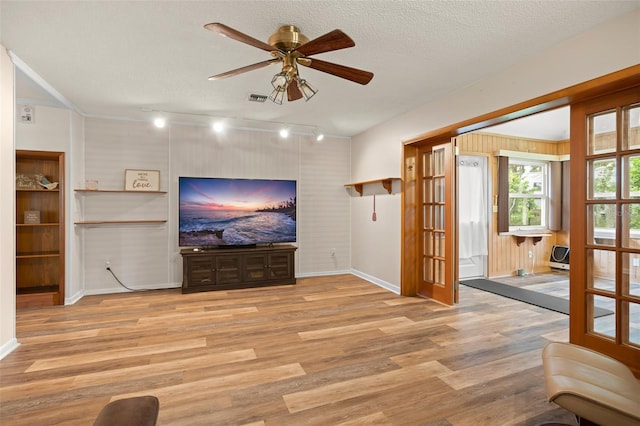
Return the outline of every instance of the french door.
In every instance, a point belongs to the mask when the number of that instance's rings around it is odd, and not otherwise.
[[[571,197],[570,341],[617,358],[632,368],[636,374],[640,373],[640,89],[633,89],[572,105],[571,120]],[[606,308],[611,314],[597,317],[593,314],[596,307]]]
[[[456,268],[455,247],[453,234],[455,230],[455,193],[453,147],[453,142],[449,141],[440,142],[421,146],[418,150],[418,158],[417,195],[418,205],[417,218],[421,235],[418,252],[418,261],[417,294],[451,305],[457,303],[458,297],[457,284],[455,274]]]

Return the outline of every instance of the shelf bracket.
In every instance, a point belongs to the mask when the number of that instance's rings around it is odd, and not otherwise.
[[[368,181],[358,182],[346,184],[343,186],[348,187],[353,187],[356,192],[361,196],[363,196],[364,185],[378,183],[380,183],[386,191],[390,194],[392,194],[392,184],[394,179],[400,179],[398,178],[384,178]]]

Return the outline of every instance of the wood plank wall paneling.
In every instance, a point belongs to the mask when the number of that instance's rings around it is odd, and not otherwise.
[[[499,236],[498,231],[497,213],[493,213],[490,234],[488,265],[488,277],[494,277],[514,275],[518,269],[522,268],[528,273],[539,273],[549,271],[548,261],[553,244],[568,245],[569,237],[568,232],[552,232],[551,236],[545,237],[535,245],[528,239],[518,247],[514,236]],[[555,155],[562,155],[569,154],[569,141],[555,142],[513,137],[481,132],[474,132],[457,137],[461,155],[488,155],[489,178],[491,183],[493,203],[497,199],[498,181],[498,159],[494,154],[500,150],[506,150]],[[531,251],[532,257],[528,256]]]
[[[78,253],[73,254],[81,259],[84,290],[89,293],[124,290],[105,269],[105,261],[110,260],[114,273],[128,286],[134,288],[152,288],[165,287],[180,282],[178,278],[170,279],[168,243],[176,240],[170,240],[170,225],[166,223],[159,225],[112,225],[98,226],[76,225],[76,229],[82,236]],[[105,190],[123,190],[125,169],[160,170],[160,190],[169,191],[169,153],[171,133],[169,128],[159,129],[148,123],[90,118],[85,120],[84,178],[98,180],[98,188]],[[170,208],[168,194],[118,193],[105,193],[77,192],[72,195],[80,207],[78,212],[74,212],[74,221],[88,220],[122,220],[167,219]],[[72,183],[74,188],[84,188],[84,180]]]
[[[343,185],[350,180],[350,144],[348,138],[328,137],[318,144],[311,134],[292,134],[286,141],[273,132],[230,128],[217,135],[207,126],[172,124],[160,130],[147,123],[87,117],[85,125],[84,175],[73,183],[73,188],[83,188],[85,179],[98,179],[100,189],[123,189],[125,168],[160,170],[161,188],[167,194],[90,193],[74,194],[73,220],[167,219],[166,223],[159,225],[117,225],[77,227],[82,242],[72,256],[79,257],[85,289],[91,294],[120,290],[121,288],[109,273],[105,272],[105,260],[110,260],[115,273],[133,288],[157,288],[177,286],[182,282],[182,264],[178,244],[178,176],[187,176],[280,179],[295,179],[298,183],[298,204],[296,274],[332,274],[348,270],[351,264],[350,217],[350,198]]]
[[[301,198],[298,209],[299,225],[297,236],[299,248],[305,248],[299,256],[299,271],[312,271],[321,273],[332,271],[347,271],[351,266],[349,237],[350,231],[350,196],[343,184],[350,181],[350,144],[347,139],[325,138],[322,143],[300,141],[300,173],[298,185],[298,192]]]

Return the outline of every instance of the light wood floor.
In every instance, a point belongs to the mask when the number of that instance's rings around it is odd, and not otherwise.
[[[101,408],[110,401],[134,395],[156,395],[160,401],[159,425],[535,425],[544,421],[575,423],[570,413],[546,402],[540,353],[547,341],[567,341],[569,317],[460,285],[461,304],[450,308],[429,300],[400,297],[352,275],[298,279],[297,285],[183,295],[175,290],[84,297],[73,306],[17,311],[17,335],[21,346],[0,362],[0,425],[91,425]]]

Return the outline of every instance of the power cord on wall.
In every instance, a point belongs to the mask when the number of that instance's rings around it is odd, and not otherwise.
[[[148,289],[134,289],[127,286],[119,279],[113,271],[110,266],[107,266],[105,270],[109,271],[114,278],[121,286],[130,291],[135,292],[142,292],[151,291],[162,290],[166,290],[166,288]]]

